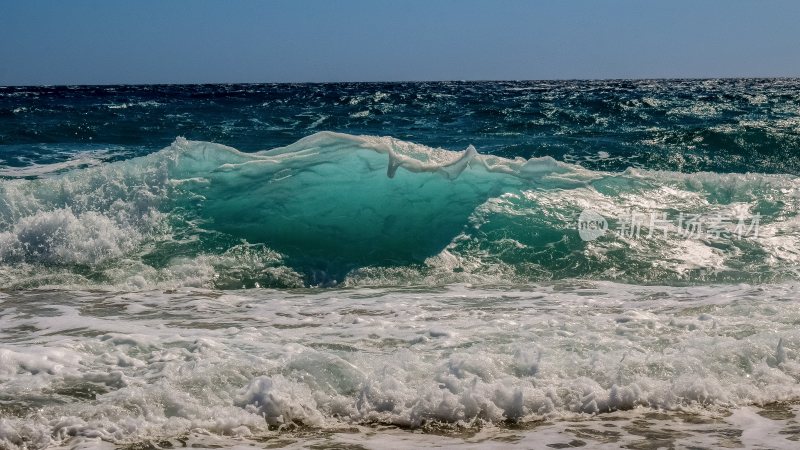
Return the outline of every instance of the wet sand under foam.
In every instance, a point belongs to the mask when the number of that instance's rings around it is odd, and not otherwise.
[[[177,439],[139,442],[123,446],[124,450],[141,450],[188,447],[197,448],[279,448],[354,449],[480,448],[485,449],[516,448],[556,449],[577,448],[610,449],[625,448],[646,450],[664,448],[714,449],[721,448],[750,448],[795,449],[800,445],[800,403],[774,403],[758,407],[754,406],[716,413],[698,413],[651,410],[647,408],[589,416],[561,421],[544,420],[525,424],[504,424],[497,426],[471,427],[455,430],[438,428],[434,426],[412,431],[390,426],[356,426],[333,430],[296,429],[268,432],[245,440],[190,434]]]

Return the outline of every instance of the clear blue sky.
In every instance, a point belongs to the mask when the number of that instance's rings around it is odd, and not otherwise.
[[[314,81],[608,78],[779,76],[800,76],[800,0],[675,0],[667,1],[629,0],[561,0],[539,1],[494,0],[324,1],[320,0],[266,1],[139,0],[135,1],[28,1],[0,0],[0,84],[72,84]]]

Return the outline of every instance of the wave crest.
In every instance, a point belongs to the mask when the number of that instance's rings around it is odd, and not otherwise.
[[[35,179],[0,180],[0,285],[9,288],[47,285],[138,286],[146,287],[189,284],[216,287],[321,285],[334,284],[413,284],[521,282],[558,278],[597,278],[639,282],[714,281],[755,281],[794,277],[800,254],[796,209],[800,184],[795,176],[779,175],[656,172],[630,169],[620,173],[591,171],[550,158],[510,159],[480,154],[471,146],[462,152],[434,149],[389,137],[355,136],[322,131],[288,146],[249,154],[219,144],[178,139],[169,147],[147,156]],[[740,239],[705,236],[649,235],[645,238],[609,233],[591,242],[581,240],[576,220],[588,208],[608,218],[610,231],[621,226],[621,217],[629,211],[651,214],[760,217],[761,235]]]

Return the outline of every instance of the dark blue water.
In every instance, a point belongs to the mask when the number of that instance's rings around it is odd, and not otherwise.
[[[353,134],[386,135],[430,146],[459,150],[472,143],[482,153],[525,158],[547,155],[593,169],[624,170],[628,166],[679,171],[794,173],[800,172],[800,79],[728,79],[710,80],[478,82],[118,86],[0,87],[0,156],[6,165],[14,166],[63,160],[69,152],[109,148],[116,154],[141,155],[161,149],[181,135],[188,139],[221,143],[247,152],[287,145],[316,131],[327,130]]]

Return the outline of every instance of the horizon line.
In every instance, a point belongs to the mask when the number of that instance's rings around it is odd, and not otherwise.
[[[0,88],[61,87],[85,87],[108,86],[192,86],[215,85],[299,85],[340,84],[392,84],[415,83],[495,83],[514,82],[518,83],[527,82],[589,82],[612,81],[697,81],[720,80],[787,80],[800,79],[800,76],[733,76],[711,77],[654,77],[632,78],[572,78],[530,79],[451,79],[429,80],[369,80],[347,81],[248,81],[226,82],[195,82],[113,83],[73,83],[41,84],[8,84],[0,85]]]

